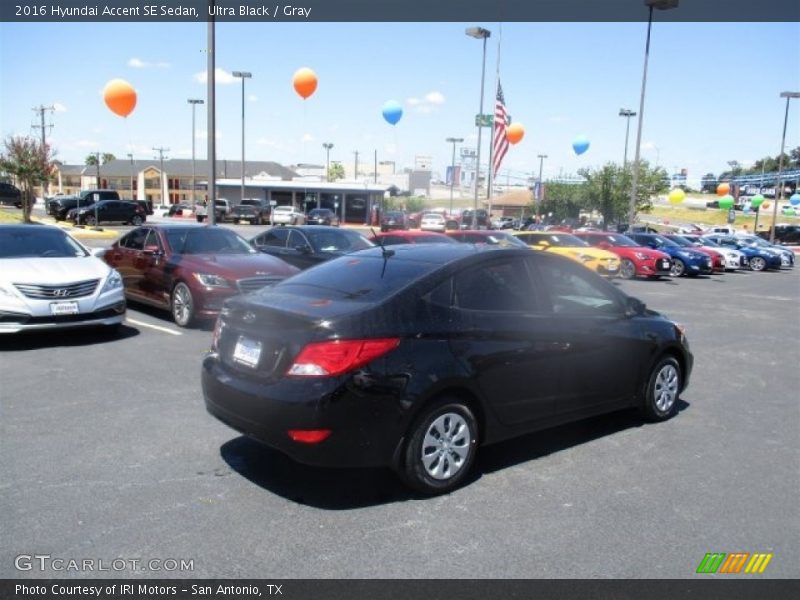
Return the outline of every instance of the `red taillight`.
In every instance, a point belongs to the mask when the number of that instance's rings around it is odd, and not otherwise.
[[[287,372],[287,376],[310,377],[337,376],[362,366],[396,348],[400,343],[400,338],[383,338],[379,339],[338,340],[310,343],[304,347]]]
[[[300,443],[314,444],[322,442],[330,436],[333,430],[328,429],[321,429],[319,430],[288,430],[287,432],[290,438],[294,441]]]

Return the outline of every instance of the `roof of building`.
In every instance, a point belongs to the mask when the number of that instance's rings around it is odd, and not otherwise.
[[[151,168],[160,171],[161,161],[157,159],[135,160],[115,159],[100,166],[100,177],[125,177]],[[298,176],[296,172],[275,162],[269,161],[245,161],[245,177],[273,177],[283,180],[291,179]],[[163,161],[164,174],[175,176],[192,176],[192,159],[170,159]],[[217,178],[241,178],[241,161],[223,160],[217,159],[216,164]],[[59,165],[61,173],[80,174],[93,174],[95,168],[82,165]],[[207,176],[208,170],[208,160],[198,158],[195,162],[195,172],[197,177]]]
[[[494,207],[500,206],[519,207],[527,206],[533,202],[533,192],[527,189],[519,189],[491,198],[491,205]],[[490,203],[487,199],[482,202],[486,205]]]

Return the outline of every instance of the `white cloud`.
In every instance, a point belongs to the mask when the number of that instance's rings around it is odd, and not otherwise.
[[[425,99],[429,104],[440,105],[445,103],[445,99],[444,95],[437,91],[432,91],[425,95]]]
[[[314,141],[314,137],[309,133],[307,133],[303,135],[302,141],[305,142],[309,142]]]
[[[53,105],[55,112],[67,112],[67,108],[65,105],[58,103],[54,103]]]
[[[161,61],[154,63],[147,62],[140,59],[135,56],[128,61],[127,65],[132,68],[142,69],[149,68],[170,68],[170,63],[165,62]]]
[[[215,68],[215,80],[217,84],[224,85],[232,84],[238,81],[232,74],[219,67]],[[203,71],[194,75],[195,81],[205,84],[208,80],[208,71]]]
[[[257,102],[258,99],[256,95],[252,94],[251,94],[247,96],[247,100],[250,102]]]
[[[407,104],[414,106],[421,104],[421,100],[417,98],[413,97],[408,99],[407,100]]]

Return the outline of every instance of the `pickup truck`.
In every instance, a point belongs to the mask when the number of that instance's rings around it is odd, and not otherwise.
[[[81,191],[77,196],[62,196],[56,197],[50,200],[47,205],[47,213],[54,216],[57,221],[65,220],[69,211],[73,209],[90,205],[102,200],[120,200],[119,194],[116,190],[99,189],[95,190],[87,190]]]
[[[776,224],[774,239],[775,243],[784,244],[800,244],[800,224]],[[770,231],[760,231],[756,234],[766,240],[770,240]]]
[[[261,225],[269,220],[270,210],[270,205],[266,200],[254,198],[245,198],[238,204],[231,209],[230,219],[235,222],[238,221],[248,221],[250,224]]]
[[[219,198],[214,201],[215,211],[215,222],[220,223],[230,218],[231,212],[231,206],[229,201],[223,198]],[[208,216],[208,209],[207,204],[197,204],[196,207],[195,214],[197,222],[204,222]]]

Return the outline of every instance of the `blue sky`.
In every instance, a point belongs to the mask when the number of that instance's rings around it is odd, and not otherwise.
[[[544,177],[623,160],[626,120],[617,115],[621,107],[638,110],[647,23],[485,23],[218,23],[216,33],[218,80],[217,103],[218,159],[241,159],[241,83],[228,75],[237,69],[254,73],[246,85],[247,159],[324,164],[323,142],[334,142],[331,159],[353,164],[356,149],[360,160],[395,160],[399,167],[412,166],[415,154],[433,157],[433,170],[443,175],[453,151],[445,137],[463,137],[465,146],[476,146],[482,43],[464,34],[465,27],[479,25],[493,31],[487,47],[484,112],[492,112],[499,39],[500,73],[509,113],[525,127],[526,135],[506,156],[499,179],[514,182],[539,170],[538,154],[546,154]],[[191,110],[187,98],[205,98],[206,28],[205,23],[1,23],[0,36],[0,134],[38,135],[33,107],[53,104],[59,109],[47,118],[54,126],[48,133],[61,161],[78,164],[92,151],[110,152],[121,158],[132,151],[137,159],[153,159],[153,147],[167,147],[169,158],[191,157]],[[800,23],[659,23],[653,25],[641,156],[672,171],[687,167],[691,180],[726,170],[731,159],[745,164],[779,152],[785,105],[780,91],[800,91]],[[138,92],[138,106],[126,120],[113,114],[102,101],[102,88],[117,76],[130,82]],[[292,74],[304,65],[313,69],[320,80],[316,93],[304,102],[293,90]],[[786,147],[800,146],[800,100],[791,103]],[[380,110],[387,100],[397,100],[405,107],[402,119],[394,127],[384,121]],[[206,113],[204,105],[197,110],[197,156],[206,156]],[[587,153],[577,157],[570,144],[580,134],[592,142]],[[632,118],[628,157],[633,157],[637,121]],[[482,156],[488,156],[487,129]]]

